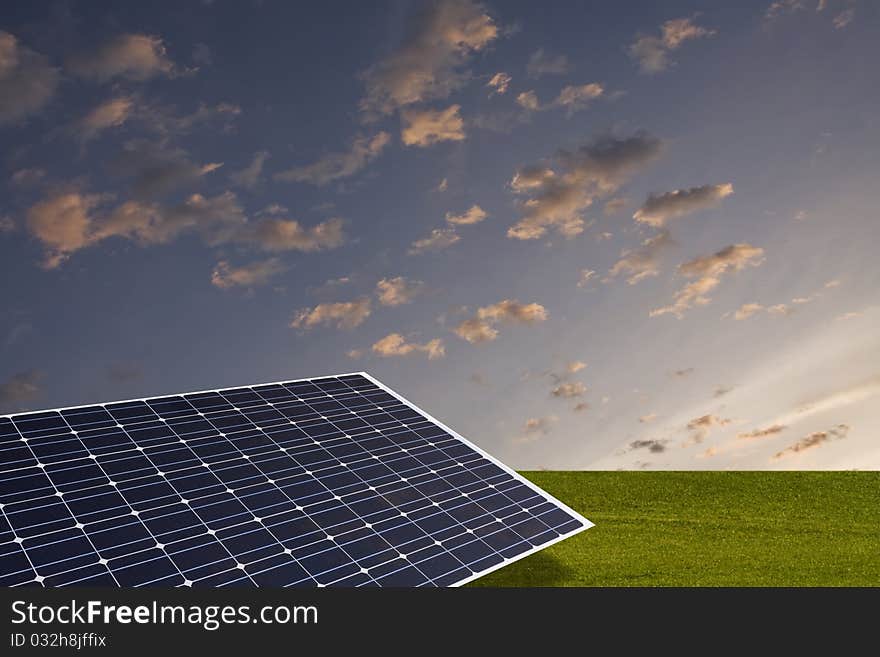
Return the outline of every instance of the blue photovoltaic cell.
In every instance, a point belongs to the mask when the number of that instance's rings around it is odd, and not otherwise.
[[[365,374],[347,375],[0,417],[0,585],[197,586],[450,586],[462,583],[590,526],[588,521],[433,420]]]

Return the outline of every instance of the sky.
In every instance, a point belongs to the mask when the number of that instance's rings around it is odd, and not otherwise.
[[[535,469],[880,469],[880,228],[876,201],[880,170],[880,6],[867,0],[799,0],[538,3],[459,0],[373,2],[192,1],[163,3],[7,2],[0,24],[0,412],[53,408],[365,370],[511,466]]]

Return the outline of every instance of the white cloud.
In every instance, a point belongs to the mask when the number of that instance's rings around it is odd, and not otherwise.
[[[756,303],[745,303],[734,313],[734,320],[741,321],[749,318],[765,309],[763,305]]]
[[[456,232],[454,228],[443,228],[441,229],[433,229],[428,237],[417,240],[413,242],[408,252],[411,255],[421,254],[430,251],[438,251],[449,247],[460,241],[461,237]]]
[[[429,360],[433,360],[441,358],[445,355],[445,348],[442,339],[433,339],[423,344],[408,342],[400,333],[392,333],[373,344],[371,348],[373,352],[382,357],[403,356],[407,356],[419,353],[425,354]]]
[[[508,238],[529,240],[542,238],[550,228],[569,239],[582,233],[585,225],[583,213],[597,197],[613,193],[634,173],[658,157],[662,149],[662,141],[643,132],[638,132],[631,136],[623,138],[607,135],[596,138],[573,152],[561,151],[556,157],[559,172],[545,165],[526,167],[519,170],[510,183],[511,190],[525,198],[519,203],[523,217],[507,231]]]
[[[539,49],[530,56],[527,65],[526,70],[528,77],[535,79],[547,75],[559,75],[568,72],[568,58],[564,55],[555,55],[547,53],[543,49]]]
[[[452,331],[459,337],[473,344],[495,340],[498,335],[497,324],[524,324],[529,325],[545,321],[549,317],[545,307],[537,303],[523,304],[516,300],[505,299],[495,304],[478,308],[475,316],[462,322]]]
[[[10,178],[10,183],[15,186],[24,188],[37,186],[45,177],[47,172],[43,169],[38,167],[32,168],[24,168],[15,171]]]
[[[723,276],[728,273],[740,271],[748,267],[755,267],[763,263],[764,250],[745,243],[728,246],[712,255],[699,257],[680,265],[677,270],[680,275],[695,279],[676,292],[673,303],[668,306],[655,309],[650,312],[651,317],[667,314],[672,314],[681,319],[686,310],[696,306],[706,305],[712,301],[707,295],[719,285]]]
[[[562,382],[555,386],[551,391],[551,396],[567,399],[575,398],[583,396],[587,391],[586,386],[581,382]]]
[[[588,286],[592,280],[596,277],[597,273],[595,270],[587,269],[581,269],[579,273],[579,277],[577,287],[582,288]]]
[[[503,72],[498,72],[489,80],[486,86],[492,90],[489,95],[491,96],[495,94],[505,94],[512,80],[510,76]]]
[[[350,330],[362,324],[371,314],[371,304],[369,298],[365,297],[354,301],[346,302],[324,303],[319,304],[313,308],[305,308],[298,311],[290,323],[290,327],[307,330],[323,324],[335,326],[336,328]]]
[[[13,34],[0,30],[0,124],[20,121],[42,109],[54,95],[60,78],[58,70],[50,65],[46,57],[23,46]]]
[[[661,255],[672,242],[669,232],[664,230],[652,237],[644,239],[640,246],[634,249],[626,249],[622,251],[619,259],[612,267],[605,282],[621,275],[626,275],[628,284],[633,285],[647,278],[656,276],[660,273]]]
[[[219,261],[213,271],[211,281],[214,286],[223,289],[229,289],[235,287],[244,287],[249,288],[264,285],[269,282],[271,278],[287,270],[280,260],[276,258],[258,261],[237,267],[230,265],[228,261]]]
[[[516,98],[516,103],[526,110],[531,112],[540,110],[540,104],[538,98],[533,90],[532,90],[519,93]]]
[[[672,63],[669,57],[670,52],[678,49],[685,41],[714,36],[716,31],[696,25],[691,18],[680,18],[666,21],[660,28],[661,33],[659,37],[651,35],[641,35],[630,45],[628,50],[631,57],[639,62],[641,71],[645,73],[657,73],[668,69]]]
[[[321,186],[340,179],[352,176],[361,170],[378,157],[390,142],[391,138],[389,133],[381,131],[371,137],[361,136],[355,138],[348,151],[339,153],[330,153],[320,158],[312,164],[292,168],[275,174],[274,179],[291,182],[303,182]]]
[[[410,146],[426,147],[444,141],[460,141],[465,139],[464,123],[459,113],[460,105],[455,104],[443,110],[422,110],[410,108],[401,111],[403,126],[401,133],[401,139],[405,145]]]
[[[558,420],[558,416],[553,415],[548,416],[528,418],[521,429],[520,434],[515,438],[516,442],[531,442],[549,433]]]
[[[376,294],[381,305],[388,306],[397,306],[410,303],[416,299],[424,291],[425,285],[422,281],[414,280],[409,280],[401,276],[389,279],[383,278],[376,284]]]
[[[574,86],[568,86],[564,87],[557,98],[554,102],[555,105],[565,108],[568,116],[572,115],[576,112],[587,108],[591,102],[603,96],[605,91],[602,85],[598,83],[589,83],[584,85]]]
[[[137,81],[145,80],[159,75],[170,76],[176,74],[174,63],[169,59],[162,39],[157,36],[141,34],[121,34],[104,43],[92,51],[74,56],[69,62],[69,68],[75,73],[83,77],[103,81],[119,77]]]
[[[230,174],[230,180],[234,184],[247,189],[254,189],[259,183],[266,160],[270,157],[269,151],[258,151],[254,156],[250,164],[243,169]]]
[[[587,363],[581,361],[575,360],[567,363],[565,369],[565,374],[570,375],[579,372],[587,367]]]
[[[472,55],[486,48],[498,35],[498,28],[483,6],[470,0],[441,0],[425,6],[413,22],[402,44],[383,60],[366,70],[362,76],[366,86],[366,95],[360,102],[360,108],[369,115],[389,114],[399,108],[433,99],[444,98],[457,89],[468,79],[469,73],[463,69]]]
[[[471,225],[482,222],[489,216],[480,206],[475,204],[465,212],[457,215],[447,211],[446,218],[447,223],[454,225]]]
[[[638,222],[657,227],[665,226],[669,220],[718,205],[722,200],[733,193],[733,185],[729,183],[706,185],[685,189],[679,189],[661,194],[650,194],[641,208],[634,213],[633,218]]]
[[[133,98],[124,96],[120,96],[105,101],[93,109],[76,124],[76,133],[79,138],[85,141],[95,138],[105,130],[123,125],[131,115],[134,105]]]
[[[249,244],[268,252],[291,251],[314,251],[335,248],[344,242],[341,219],[334,219],[306,228],[294,220],[272,218],[250,223],[232,191],[209,197],[193,193],[181,203],[167,207],[139,201],[128,201],[108,210],[101,209],[109,200],[106,195],[86,194],[76,191],[65,191],[48,197],[32,206],[27,214],[27,226],[30,232],[41,241],[46,249],[44,264],[47,268],[57,267],[73,253],[113,237],[130,239],[141,245],[165,243],[188,231],[195,231],[211,246],[227,243]]]

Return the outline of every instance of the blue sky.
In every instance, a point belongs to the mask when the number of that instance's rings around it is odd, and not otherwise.
[[[8,412],[366,370],[516,468],[879,468],[880,374],[876,184],[880,177],[877,73],[879,14],[874,3],[843,0],[640,3],[487,3],[453,0],[423,3],[238,3],[219,1],[120,6],[116,3],[18,3],[5,8],[0,24],[0,272],[0,410]]]

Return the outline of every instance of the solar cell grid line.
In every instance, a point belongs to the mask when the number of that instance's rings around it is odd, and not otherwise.
[[[0,583],[11,585],[121,584],[126,585],[458,586],[591,526],[590,522],[370,376],[358,373],[13,415],[0,418]]]

